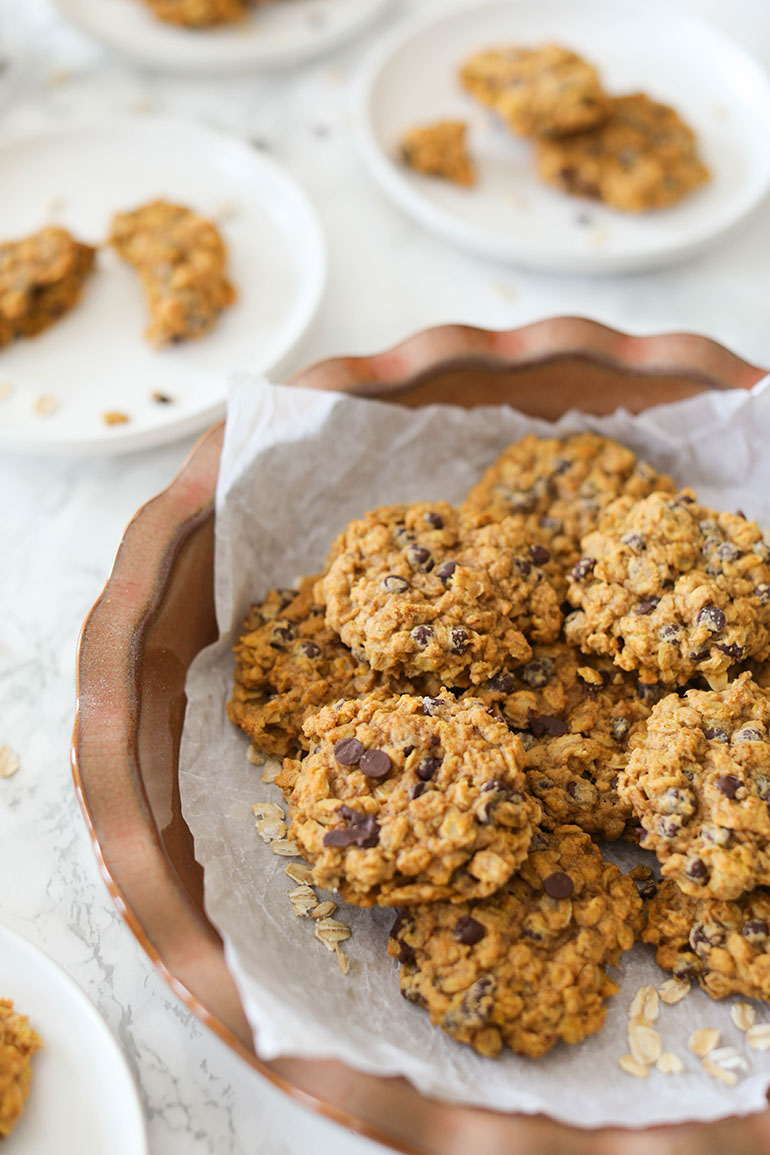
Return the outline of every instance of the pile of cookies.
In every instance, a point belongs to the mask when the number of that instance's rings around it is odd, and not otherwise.
[[[311,881],[356,905],[399,908],[388,951],[400,961],[401,992],[455,1038],[492,1057],[506,1046],[528,1056],[540,1056],[561,1040],[574,1044],[600,1028],[616,985],[606,972],[639,937],[656,944],[661,966],[698,980],[709,993],[770,997],[770,891],[770,755],[770,598],[770,552],[757,525],[739,514],[714,512],[623,446],[592,433],[560,439],[528,436],[507,448],[457,508],[441,502],[380,507],[348,525],[333,544],[324,571],[292,588],[274,590],[250,610],[235,650],[237,673],[228,715],[264,753],[284,759],[277,783],[288,801],[292,840],[311,867]],[[627,838],[658,854],[665,881],[638,886],[603,857],[598,842]]]
[[[696,136],[672,108],[639,93],[611,97],[602,89],[596,69],[575,53],[563,47],[551,44],[535,49],[509,45],[477,53],[462,66],[459,77],[463,88],[492,112],[513,134],[534,139],[536,169],[543,180],[570,194],[597,199],[619,210],[638,212],[672,205],[709,179],[709,172],[698,156]],[[461,121],[444,121],[410,130],[400,146],[404,162],[419,172],[443,177],[465,186],[475,183],[475,171],[467,146],[467,125]]]

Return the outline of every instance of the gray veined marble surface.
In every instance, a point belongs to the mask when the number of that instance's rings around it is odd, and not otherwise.
[[[0,920],[55,956],[92,999],[119,1040],[138,1084],[147,1119],[151,1155],[332,1155],[363,1155],[377,1147],[294,1105],[260,1078],[192,1017],[159,977],[116,912],[101,880],[73,790],[69,767],[69,744],[74,708],[74,654],[80,624],[106,579],[122,530],[137,508],[169,482],[193,441],[106,461],[46,460],[7,454],[0,458],[0,740],[21,758],[18,774],[0,782]],[[665,272],[603,280],[525,274],[466,256],[422,232],[385,201],[362,168],[347,139],[347,81],[362,53],[361,41],[319,62],[273,76],[195,82],[142,75],[109,57],[61,20],[46,0],[0,0],[0,136],[66,123],[100,108],[107,112],[156,112],[196,118],[264,147],[302,181],[322,218],[330,248],[329,287],[317,321],[286,369],[326,355],[376,351],[425,326],[452,320],[504,328],[556,313],[580,313],[635,332],[686,329],[707,333],[758,365],[769,365],[770,203],[716,250]],[[710,18],[754,51],[770,67],[770,33],[764,0],[676,0],[677,7]],[[428,0],[402,0],[402,8],[423,8]]]

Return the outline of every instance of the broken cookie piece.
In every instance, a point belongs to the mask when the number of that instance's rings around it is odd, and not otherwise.
[[[401,143],[401,155],[404,162],[415,171],[422,174],[440,177],[463,186],[469,187],[476,183],[476,176],[467,146],[467,124],[456,121],[444,121],[416,128],[406,134]]]
[[[0,348],[17,338],[34,336],[49,327],[73,307],[80,298],[83,286],[94,265],[95,249],[74,239],[68,231],[59,227],[47,226],[35,234],[19,241],[0,244]]]

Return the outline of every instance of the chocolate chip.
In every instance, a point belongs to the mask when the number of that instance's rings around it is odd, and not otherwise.
[[[733,742],[745,741],[760,742],[766,741],[765,735],[757,729],[750,727],[744,727],[733,734],[732,738]]]
[[[407,559],[410,566],[414,569],[423,572],[430,572],[433,568],[435,564],[434,560],[429,550],[417,544],[411,544],[407,550]]]
[[[769,931],[768,925],[764,920],[756,919],[751,919],[744,924],[740,933],[750,941],[763,941],[767,939]]]
[[[626,545],[635,552],[642,552],[646,547],[646,539],[642,534],[636,533],[631,533],[624,535],[621,539],[622,543]]]
[[[612,724],[613,737],[614,737],[616,741],[622,741],[627,735],[630,729],[631,724],[626,718],[614,718]]]
[[[520,673],[522,680],[533,689],[542,688],[547,684],[553,674],[554,668],[553,663],[546,659],[542,660],[534,660],[523,667]]]
[[[392,765],[390,757],[385,751],[377,749],[368,749],[361,757],[359,763],[359,769],[368,777],[376,780],[384,778],[390,771]]]
[[[649,614],[656,608],[659,603],[659,599],[655,597],[641,601],[634,607],[633,612],[639,616],[644,616]]]
[[[272,640],[271,645],[279,648],[284,645],[295,639],[297,635],[297,630],[296,625],[292,622],[279,620],[274,623],[272,634]]]
[[[544,889],[549,896],[555,899],[562,899],[570,897],[574,890],[574,885],[572,880],[568,874],[562,871],[555,871],[543,880],[543,885]]]
[[[321,648],[313,641],[306,640],[300,644],[299,648],[304,655],[309,658],[317,658],[321,653]]]
[[[694,662],[704,661],[710,657],[710,651],[707,647],[703,649],[690,651],[689,659]]]
[[[559,519],[549,516],[541,516],[538,520],[538,525],[547,531],[554,533],[562,532],[563,527],[563,522]]]
[[[732,775],[725,775],[717,778],[716,783],[717,788],[721,794],[730,799],[734,798],[738,790],[742,784],[740,779]]]
[[[422,703],[423,713],[430,716],[437,714],[442,707],[446,704],[444,700],[440,698],[434,698],[427,696],[423,698]]]
[[[714,648],[718,650],[735,661],[742,661],[745,652],[744,648],[735,643],[731,644],[718,643],[714,643]]]
[[[761,583],[755,587],[755,594],[763,604],[770,602],[770,584],[765,583]]]
[[[552,470],[552,476],[560,476],[569,470],[572,465],[572,460],[565,458],[560,458],[555,461]]]
[[[637,694],[640,699],[644,701],[657,701],[661,696],[661,686],[657,683],[648,683],[640,681],[637,684]]]
[[[371,848],[377,845],[379,841],[379,827],[374,817],[351,809],[344,805],[338,812],[347,822],[347,826],[329,831],[324,835],[323,844],[327,846],[346,847],[350,845],[356,845],[362,848]]]
[[[505,694],[509,694],[513,691],[515,684],[515,678],[513,674],[509,673],[502,673],[489,680],[488,686],[491,690]]]
[[[549,550],[540,544],[532,544],[529,548],[530,556],[535,565],[540,566],[544,565],[551,560],[551,554]]]
[[[691,879],[697,881],[706,879],[708,875],[708,869],[702,859],[698,858],[693,858],[687,864],[685,870],[686,875]]]
[[[339,739],[335,744],[333,750],[336,761],[342,765],[356,765],[364,754],[365,748],[361,742],[353,737]]]
[[[710,604],[703,607],[697,615],[697,624],[707,629],[713,633],[719,633],[725,628],[726,622],[726,618],[723,611],[713,604]]]
[[[408,580],[400,576],[391,574],[386,576],[382,582],[383,588],[389,593],[403,593],[411,586]]]
[[[661,836],[666,839],[673,839],[679,832],[681,828],[681,819],[673,815],[661,818],[658,824],[658,829]]]
[[[411,637],[421,648],[425,648],[428,644],[433,635],[433,628],[427,624],[422,624],[413,628],[411,632]]]
[[[450,637],[451,645],[450,649],[452,653],[462,655],[468,647],[468,636],[466,631],[460,627],[453,627],[450,632]]]
[[[456,562],[449,560],[442,563],[436,571],[437,576],[447,585],[458,567]]]
[[[673,624],[667,624],[662,626],[659,632],[659,636],[661,640],[671,642],[677,639],[680,633],[680,626]]]
[[[413,785],[409,793],[409,796],[411,800],[417,799],[422,795],[426,788],[425,782],[419,781]]]
[[[727,731],[721,727],[710,727],[704,730],[704,735],[706,739],[725,743],[729,742],[729,735]]]
[[[583,557],[576,563],[571,572],[572,580],[577,581],[585,580],[593,571],[596,565],[596,559],[589,557]]]
[[[718,546],[716,551],[719,558],[724,561],[732,561],[736,560],[742,556],[742,551],[730,542],[724,542]]]
[[[296,597],[298,593],[298,590],[292,587],[284,587],[277,590],[281,603],[279,612],[282,612]]]
[[[648,900],[654,897],[657,893],[658,888],[657,883],[653,880],[646,880],[638,883],[638,892],[640,897],[644,900]]]
[[[565,721],[559,717],[548,715],[535,715],[533,711],[529,711],[529,726],[535,738],[540,738],[544,736],[554,737],[561,736],[568,732],[569,727]]]
[[[481,788],[481,793],[487,793],[493,791],[509,796],[510,792],[508,785],[503,781],[496,779],[490,779],[483,784]]]
[[[416,773],[419,779],[426,782],[432,779],[436,771],[442,763],[442,759],[431,755],[429,755],[422,759],[417,768]]]
[[[465,945],[471,946],[479,942],[486,935],[486,928],[479,922],[470,916],[466,915],[459,918],[454,929],[454,936],[457,941]]]
[[[424,516],[425,521],[435,529],[442,529],[444,526],[444,519],[438,514],[429,510]]]

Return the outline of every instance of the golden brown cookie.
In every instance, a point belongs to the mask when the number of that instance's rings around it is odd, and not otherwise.
[[[489,895],[505,883],[526,856],[540,806],[525,793],[523,744],[478,701],[458,702],[448,693],[438,698],[403,696],[382,700],[375,695],[326,707],[306,721],[304,731],[312,749],[302,761],[287,760],[277,783],[288,795],[292,838],[313,867],[313,882],[321,887],[338,890],[346,901],[363,906],[388,906]]]
[[[13,1000],[0,997],[0,1139],[9,1135],[14,1128],[23,1112],[30,1089],[32,1076],[31,1057],[43,1045],[35,1031],[30,1028],[27,1017],[14,1011]]]
[[[683,979],[696,980],[711,997],[717,999],[733,994],[770,1001],[770,892],[762,888],[755,889],[732,901],[692,897],[683,893],[673,880],[667,879],[660,884],[655,895],[645,903],[643,941],[656,945],[656,961],[664,969]]]
[[[531,660],[518,668],[503,671],[483,685],[466,692],[487,704],[523,741],[526,752],[526,776],[528,789],[543,805],[542,828],[549,829],[569,822],[596,836],[609,840],[621,838],[633,816],[629,802],[620,800],[617,791],[618,774],[626,766],[630,738],[653,707],[646,687],[605,659],[588,658],[574,648],[560,642],[547,646],[535,646]]]
[[[619,989],[607,975],[604,966],[617,964],[623,951],[632,947],[640,921],[641,900],[632,881],[604,859],[587,834],[573,826],[561,826],[549,834],[536,833],[531,852],[519,872],[492,898],[455,905],[440,902],[411,908],[399,915],[391,932],[389,953],[401,961],[401,994],[427,1008],[433,1023],[486,1056],[497,1056],[504,1045],[521,1054],[539,1058],[561,1040],[573,1045],[601,1028],[606,1014],[606,999]]]
[[[526,660],[531,652],[529,641],[553,641],[560,631],[561,615],[558,597],[537,564],[529,535],[512,519],[489,525],[472,512],[463,515],[444,502],[382,507],[351,523],[333,546],[330,568],[317,587],[316,596],[326,604],[326,621],[354,651],[360,651],[373,668],[407,676],[435,673],[446,685],[478,684],[512,661]]]
[[[222,310],[234,302],[236,293],[226,276],[226,249],[221,236],[215,226],[186,207],[158,200],[130,212],[117,214],[113,220],[110,241],[122,258],[136,269],[146,292],[150,315],[150,325],[146,333],[152,344],[159,345],[201,337],[213,328]]]
[[[48,226],[31,236],[16,242],[0,244],[0,347],[20,337],[30,337],[46,329],[73,307],[81,296],[83,285],[94,266],[95,249],[77,241],[63,228]]]
[[[657,490],[675,490],[672,480],[635,456],[631,450],[615,441],[593,433],[580,433],[561,438],[543,438],[530,434],[506,448],[469,493],[463,507],[498,518],[516,516],[533,539],[546,549],[551,556],[541,563],[549,579],[561,593],[566,593],[568,574],[579,558],[581,538],[597,527],[600,514],[617,496],[626,495],[639,499]]]
[[[690,690],[681,698],[671,693],[655,706],[645,726],[634,736],[631,756],[618,784],[619,794],[631,805],[645,832],[640,844],[654,851],[662,864],[662,873],[674,879],[684,892],[699,898],[733,899],[759,885],[770,885],[770,693],[756,686],[749,673],[742,674],[722,692]]]
[[[243,19],[250,7],[250,0],[145,0],[155,17],[161,21],[189,28],[204,28],[237,22]]]
[[[582,557],[573,568],[568,600],[579,609],[565,620],[565,638],[585,650],[611,655],[624,670],[636,670],[643,681],[681,685],[700,674],[716,689],[725,684],[730,670],[749,656],[761,660],[770,653],[770,551],[757,525],[738,514],[720,513],[699,504],[690,490],[678,494],[656,493],[640,501],[622,497],[605,510],[598,530],[582,539]]]
[[[405,164],[418,173],[441,177],[466,187],[472,186],[476,180],[474,168],[467,147],[467,124],[457,121],[443,121],[433,124],[414,128],[405,135],[401,143],[401,156]]]
[[[609,117],[599,127],[567,137],[537,141],[536,161],[539,174],[547,182],[571,194],[600,200],[619,210],[637,212],[667,207],[679,201],[709,179],[709,171],[698,156],[696,136],[672,108],[638,93],[611,99]]]
[[[515,134],[527,136],[559,136],[591,128],[602,123],[608,113],[609,101],[602,89],[595,69],[575,53],[556,45],[551,44],[537,49],[508,46],[477,53],[462,66],[460,77],[463,87],[481,102],[493,108]]]

